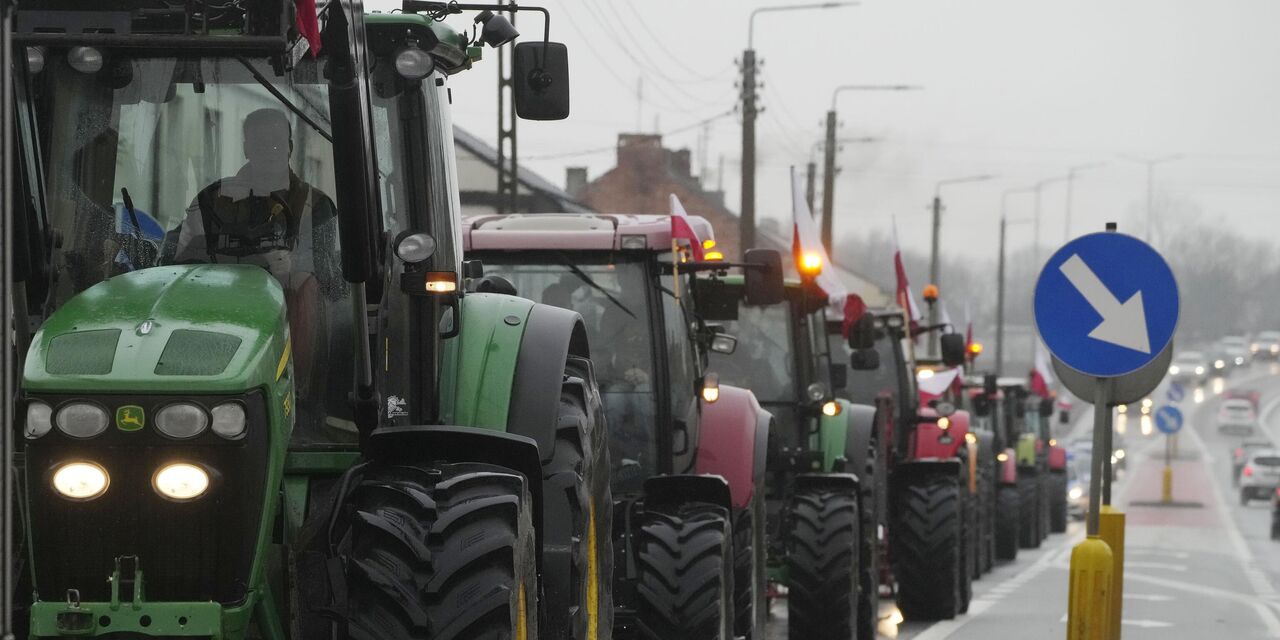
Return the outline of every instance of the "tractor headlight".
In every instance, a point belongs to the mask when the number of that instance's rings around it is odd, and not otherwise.
[[[1116,449],[1114,456],[1116,460],[1123,460],[1126,454],[1124,449]]]
[[[93,47],[83,46],[78,46],[70,49],[67,55],[67,61],[72,68],[79,72],[87,74],[95,74],[103,68],[104,62],[104,58],[103,54],[100,50]]]
[[[156,414],[156,427],[164,435],[177,439],[187,439],[197,436],[207,428],[209,423],[209,417],[203,409],[191,403],[175,403],[165,407]]]
[[[416,45],[403,48],[395,55],[395,67],[398,74],[407,80],[420,80],[431,74],[435,67],[435,61],[429,53],[420,49]]]
[[[27,405],[26,419],[24,427],[24,436],[29,439],[35,439],[44,436],[52,429],[52,410],[50,406],[42,402],[32,402]]]
[[[94,404],[78,402],[65,405],[59,409],[56,415],[56,423],[59,429],[68,436],[79,438],[90,438],[101,434],[108,426],[108,415],[105,409]]]
[[[828,396],[825,386],[821,383],[816,382],[809,385],[806,390],[807,395],[810,400],[814,402],[819,402]]]
[[[436,248],[436,244],[433,237],[426,233],[405,232],[396,243],[395,248],[396,255],[404,262],[414,264],[423,262],[432,256]]]
[[[109,486],[109,475],[103,467],[95,463],[86,461],[79,461],[62,464],[54,472],[52,478],[52,485],[56,492],[69,500],[86,501],[94,499],[104,494]]]
[[[163,497],[179,502],[193,500],[205,494],[210,485],[210,479],[208,473],[200,467],[189,463],[172,463],[159,469],[153,477],[152,481],[154,489]]]
[[[822,405],[822,414],[829,417],[833,417],[837,415],[841,412],[841,406],[836,401],[828,401]]]
[[[945,416],[938,418],[936,424],[941,430],[946,431],[951,426],[951,422],[949,418]]]
[[[1083,492],[1081,488],[1077,486],[1078,487],[1072,487],[1069,491],[1069,498],[1072,500],[1078,500],[1083,496]]]
[[[212,420],[212,431],[223,438],[235,440],[244,436],[246,428],[246,418],[243,406],[235,402],[230,402],[216,406],[211,410]]]

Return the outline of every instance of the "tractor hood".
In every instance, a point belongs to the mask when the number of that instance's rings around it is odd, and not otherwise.
[[[180,265],[149,268],[110,278],[76,295],[49,317],[35,338],[25,363],[24,386],[26,392],[58,392],[239,393],[271,382],[284,373],[289,360],[284,294],[276,279],[260,267],[243,265]]]

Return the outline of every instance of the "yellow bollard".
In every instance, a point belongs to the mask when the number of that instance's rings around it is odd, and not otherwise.
[[[1113,556],[1108,544],[1099,537],[1092,536],[1075,546],[1072,552],[1070,566],[1067,640],[1112,640],[1110,610],[1112,602]]]
[[[1121,636],[1122,600],[1124,586],[1125,514],[1110,505],[1104,505],[1100,511],[1099,528],[1099,536],[1109,547],[1112,557],[1112,579],[1111,600],[1109,609],[1110,623],[1110,639],[1119,640]]]
[[[1162,497],[1161,499],[1163,503],[1168,503],[1172,502],[1172,496],[1173,474],[1172,467],[1166,465],[1163,470],[1162,485]]]

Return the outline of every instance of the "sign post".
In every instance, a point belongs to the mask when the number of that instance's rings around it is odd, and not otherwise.
[[[1033,300],[1037,329],[1054,358],[1054,366],[1064,384],[1079,397],[1093,400],[1095,413],[1086,540],[1073,549],[1069,589],[1068,640],[1119,638],[1123,581],[1123,513],[1110,507],[1110,455],[1112,451],[1112,407],[1138,400],[1156,388],[1167,371],[1180,304],[1175,277],[1166,262],[1152,247],[1133,237],[1115,233],[1115,223],[1108,223],[1107,232],[1087,235],[1068,242],[1048,260],[1038,278]]]
[[[1156,411],[1154,417],[1157,429],[1165,435],[1165,463],[1162,481],[1162,502],[1167,504],[1172,502],[1172,488],[1173,476],[1171,464],[1172,450],[1172,437],[1182,428],[1184,419],[1182,412],[1176,407],[1167,404]]]

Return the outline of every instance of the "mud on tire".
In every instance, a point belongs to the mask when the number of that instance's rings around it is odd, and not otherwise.
[[[342,544],[346,561],[349,633],[352,640],[421,639],[441,640],[514,637],[519,629],[530,639],[538,635],[536,557],[530,493],[522,475],[502,467],[479,464],[438,464],[434,465],[370,465],[349,496],[350,527]]]
[[[731,640],[733,636],[733,583],[732,530],[727,509],[703,502],[678,505],[650,508],[638,513],[635,540],[635,565],[638,576],[636,590],[636,635],[646,640]]]
[[[789,580],[788,609],[788,638],[847,640],[858,637],[860,562],[861,548],[858,499],[855,491],[816,487],[797,492],[788,508],[787,553],[786,560]]]

